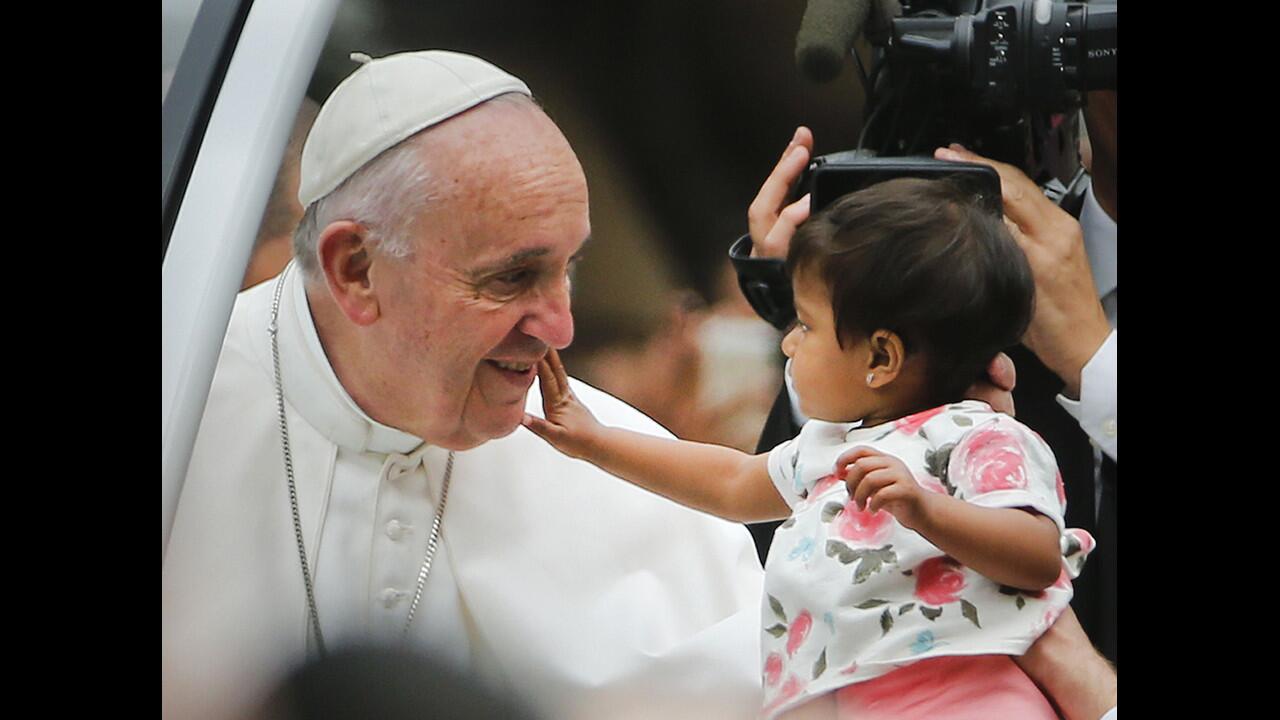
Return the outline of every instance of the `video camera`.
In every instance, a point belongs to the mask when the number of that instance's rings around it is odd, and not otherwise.
[[[864,119],[857,147],[849,151],[814,158],[792,194],[794,200],[809,192],[813,214],[841,195],[896,176],[935,177],[964,173],[984,198],[994,193],[996,213],[1000,211],[998,174],[984,166],[933,160],[932,149],[957,142],[980,154],[1021,168],[1059,202],[1077,199],[1086,186],[1076,158],[1077,112],[1088,91],[1116,89],[1116,2],[1069,2],[1038,0],[809,0],[797,37],[796,61],[805,77],[824,83],[840,74],[846,57],[852,55],[865,94]],[[741,289],[759,315],[781,330],[794,320],[790,284],[780,259],[750,257],[751,237],[743,236],[729,248]],[[871,47],[869,73],[853,43],[864,36]]]
[[[869,1],[811,0],[797,38],[797,62],[806,76],[819,81],[831,78],[833,50],[853,56],[866,92],[865,121],[858,149],[871,148],[879,155],[927,154],[948,142],[959,142],[979,153],[1024,168],[1034,179],[1043,166],[1043,144],[1051,131],[1062,124],[1058,117],[1081,106],[1087,90],[1116,89],[1116,5],[1056,2],[1052,0],[920,0],[902,3],[900,17],[868,16],[868,38],[873,45],[870,75],[862,71],[861,59],[833,25],[826,24],[828,5],[854,8]]]

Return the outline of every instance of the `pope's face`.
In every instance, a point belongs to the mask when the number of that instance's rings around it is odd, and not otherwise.
[[[433,173],[431,205],[415,226],[414,254],[406,260],[376,262],[370,276],[379,293],[380,319],[374,324],[385,377],[372,379],[382,386],[378,394],[398,408],[394,415],[410,418],[411,430],[433,444],[461,450],[513,432],[521,423],[526,397],[536,375],[536,364],[550,348],[567,347],[573,338],[569,274],[590,232],[586,182],[579,163],[561,133],[543,113],[531,107],[492,102],[439,126],[430,167]]]

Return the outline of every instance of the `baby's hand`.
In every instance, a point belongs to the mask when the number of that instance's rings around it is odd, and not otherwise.
[[[905,527],[916,529],[923,518],[925,505],[932,494],[921,487],[904,464],[897,459],[866,446],[859,446],[845,452],[835,462],[835,473],[845,477],[849,493],[858,508],[873,513],[881,509],[888,511]]]
[[[545,419],[525,413],[522,425],[547,441],[564,454],[577,458],[586,458],[595,436],[603,427],[576,397],[570,388],[567,375],[556,350],[550,349],[546,357],[539,362],[538,373]]]

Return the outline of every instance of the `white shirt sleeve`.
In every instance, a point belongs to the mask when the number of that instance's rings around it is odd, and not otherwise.
[[[768,453],[767,466],[769,475],[778,493],[790,508],[794,508],[797,503],[804,499],[800,494],[803,489],[798,468],[799,459],[800,435],[775,447]]]
[[[1056,398],[1060,405],[1075,418],[1084,432],[1113,460],[1118,462],[1117,451],[1117,330],[1112,330],[1100,348],[1083,368],[1081,375],[1081,397],[1079,401],[1072,400],[1060,394]]]

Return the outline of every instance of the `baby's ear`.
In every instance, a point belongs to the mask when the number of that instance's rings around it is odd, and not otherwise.
[[[878,329],[871,333],[868,340],[869,356],[869,372],[875,373],[875,380],[872,386],[879,387],[894,380],[901,372],[906,360],[905,346],[898,334],[886,329]]]

